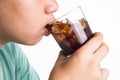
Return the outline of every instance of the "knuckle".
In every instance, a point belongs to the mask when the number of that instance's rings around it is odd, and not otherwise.
[[[101,32],[97,32],[96,35],[97,35],[102,38],[103,38],[103,34]]]
[[[100,32],[96,34],[96,41],[98,41],[102,42],[103,41],[103,37],[102,32],[101,34]]]
[[[109,52],[109,48],[107,44],[105,43],[103,43],[103,44],[105,48],[107,54]]]

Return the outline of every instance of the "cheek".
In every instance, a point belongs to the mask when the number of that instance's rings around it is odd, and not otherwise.
[[[27,1],[25,5],[24,3],[20,9],[20,14],[18,18],[18,19],[20,23],[19,25],[23,26],[23,29],[25,27],[29,30],[27,31],[32,31],[33,33],[33,30],[36,32],[42,31],[40,30],[43,29],[47,22],[47,18],[45,13],[44,12],[44,7],[39,5],[37,2],[35,2],[31,3],[33,2],[27,3]],[[36,1],[38,0],[33,0]]]
[[[11,38],[13,39],[11,40],[22,44],[32,45],[35,44],[39,41],[40,41],[41,37],[42,39],[43,34],[42,33],[42,29],[40,29],[37,27],[25,27],[24,29],[20,28],[17,28],[16,30],[12,31],[13,33],[12,32],[10,36],[13,36]],[[17,30],[17,29],[18,29],[19,30]]]
[[[32,0],[32,2],[25,2],[25,3],[21,5],[20,11],[20,15],[23,20],[25,20],[28,24],[32,24],[30,23],[35,24],[42,22],[42,19],[43,21],[45,16],[46,16],[44,12],[44,6],[39,4],[37,3],[39,2],[34,2],[39,0]],[[28,1],[30,0],[26,0]],[[41,2],[41,4],[42,4],[42,3]]]
[[[22,35],[24,35],[24,37],[30,38],[34,37],[33,38],[37,37],[35,38],[42,36],[43,34],[44,28],[43,30],[42,26],[38,25],[40,26],[27,26],[23,28],[19,28],[19,33]]]
[[[0,25],[8,27],[6,30],[7,34],[8,33],[7,35],[11,37],[13,41],[14,41],[26,44],[32,44],[36,42],[40,39],[44,32],[44,26],[46,25],[47,21],[46,22],[47,18],[46,15],[44,13],[44,4],[42,5],[40,5],[36,2],[32,2],[35,1],[39,1],[37,0],[17,0],[22,2],[12,2],[13,1],[15,0],[11,0],[11,2],[9,0],[8,4],[0,4],[0,9],[2,9],[2,13],[1,11],[0,14],[1,16],[2,14],[2,18],[0,15],[0,19],[2,21],[2,25],[1,23]]]

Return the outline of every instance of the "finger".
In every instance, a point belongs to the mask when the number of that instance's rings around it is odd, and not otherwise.
[[[103,41],[103,37],[101,33],[97,32],[98,33],[95,33],[93,37],[81,47],[78,51],[84,51],[87,55],[93,53],[94,53],[94,50],[95,52],[97,48],[101,45]]]
[[[97,61],[100,62],[107,54],[109,50],[108,46],[104,43],[95,51],[95,53],[94,54]]]
[[[109,70],[107,69],[101,69],[102,76],[102,80],[107,80],[109,74]]]
[[[65,60],[66,58],[66,56],[64,56],[62,51],[59,52],[61,53],[59,53],[57,61]]]
[[[56,61],[56,66],[58,65],[62,65],[65,61],[66,62],[67,59],[68,61],[68,57],[64,55],[62,51],[61,50]]]

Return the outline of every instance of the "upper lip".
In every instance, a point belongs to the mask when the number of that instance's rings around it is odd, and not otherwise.
[[[55,21],[55,17],[52,15],[50,15],[51,17],[46,24],[45,27],[45,28],[49,29],[46,27],[54,22],[52,21]]]

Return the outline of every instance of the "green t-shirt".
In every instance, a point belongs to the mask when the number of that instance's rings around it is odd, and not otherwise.
[[[27,59],[27,58],[23,53],[20,47],[15,43],[11,43],[13,42],[5,44],[1,49],[0,47],[0,80],[40,80],[38,76],[34,70],[30,65]]]

